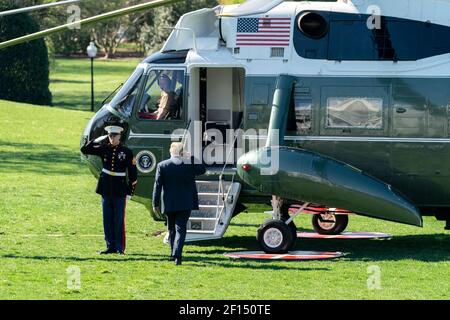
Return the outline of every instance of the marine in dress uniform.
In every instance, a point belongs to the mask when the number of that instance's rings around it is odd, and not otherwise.
[[[126,202],[134,193],[137,183],[137,174],[136,161],[131,150],[120,143],[120,136],[123,128],[116,126],[108,126],[105,129],[109,134],[90,141],[81,148],[81,152],[86,155],[95,155],[102,158],[103,168],[98,181],[96,192],[102,196],[103,220],[106,250],[101,252],[103,254],[115,253],[124,254],[126,245],[125,222],[125,214]],[[127,180],[127,171],[128,173],[128,183]]]

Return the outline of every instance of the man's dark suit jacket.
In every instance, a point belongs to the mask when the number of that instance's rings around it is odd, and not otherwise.
[[[170,159],[160,162],[157,167],[152,199],[153,203],[153,207],[161,207],[161,194],[163,190],[163,213],[170,212],[183,211],[198,210],[198,195],[195,180],[195,176],[205,174],[206,169],[204,164],[194,164],[194,157],[184,162],[185,158],[177,157],[171,157]]]

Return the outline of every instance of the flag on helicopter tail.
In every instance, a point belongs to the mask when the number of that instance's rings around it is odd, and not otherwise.
[[[289,46],[291,35],[291,18],[270,18],[238,18],[237,29],[237,46]]]

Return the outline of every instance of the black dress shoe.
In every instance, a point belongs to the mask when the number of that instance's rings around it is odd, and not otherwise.
[[[125,255],[125,252],[123,251],[117,251],[116,253],[120,255]]]
[[[116,252],[115,250],[107,249],[107,250],[102,251],[99,253],[103,255],[104,254],[112,254]]]
[[[175,263],[177,266],[182,264],[181,258],[175,258]]]

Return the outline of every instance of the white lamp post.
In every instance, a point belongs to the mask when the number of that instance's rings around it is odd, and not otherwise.
[[[94,59],[97,55],[98,50],[93,41],[92,40],[87,48],[87,53],[89,57],[91,60],[91,111],[94,111],[94,70],[93,65]]]

